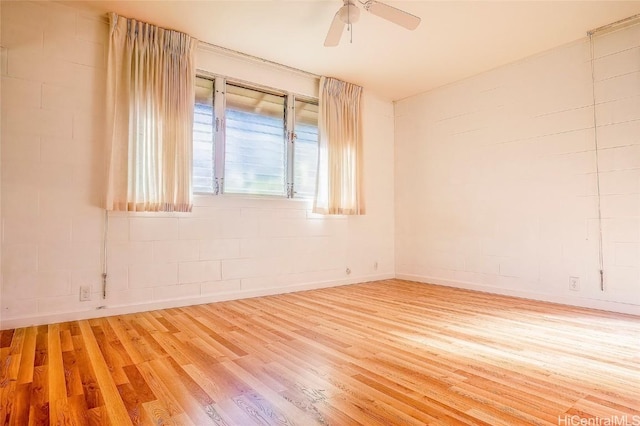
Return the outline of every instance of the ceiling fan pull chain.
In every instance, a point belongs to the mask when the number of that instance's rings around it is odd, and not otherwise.
[[[352,44],[353,36],[352,26],[351,17],[351,2],[347,3],[347,11],[348,9],[347,18],[347,30],[349,31],[350,35],[350,44]]]

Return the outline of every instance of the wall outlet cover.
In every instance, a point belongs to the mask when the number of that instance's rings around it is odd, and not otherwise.
[[[569,289],[573,291],[579,291],[580,289],[580,278],[578,277],[569,277]]]
[[[85,286],[81,286],[80,289],[80,301],[90,301],[91,299],[91,287],[87,285]]]

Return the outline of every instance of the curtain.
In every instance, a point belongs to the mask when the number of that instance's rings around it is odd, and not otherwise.
[[[316,195],[312,212],[331,215],[360,215],[365,213],[362,185],[362,144],[361,111],[360,107],[362,87],[331,78],[321,77],[320,82],[319,111],[319,153]]]
[[[135,211],[192,211],[192,131],[194,100],[195,74],[194,54],[197,40],[185,34],[129,19],[110,13],[110,34],[108,58],[107,109],[108,113],[107,142],[107,175],[106,210]]]

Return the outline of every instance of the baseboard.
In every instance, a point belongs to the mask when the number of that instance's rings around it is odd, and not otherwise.
[[[632,304],[594,299],[584,297],[578,298],[531,292],[527,291],[513,290],[461,281],[456,281],[434,277],[429,277],[410,274],[396,274],[396,278],[405,280],[457,288],[477,291],[540,301],[587,308],[640,316],[640,306]]]
[[[361,276],[347,279],[313,282],[297,285],[235,291],[197,297],[166,300],[134,305],[114,305],[92,310],[67,312],[3,319],[0,323],[0,330],[47,324],[96,318],[171,308],[225,301],[311,290],[395,278],[395,273]]]
[[[70,321],[81,320],[171,308],[264,296],[333,287],[394,278],[418,282],[477,291],[548,302],[581,307],[635,315],[640,315],[640,306],[637,305],[586,298],[571,298],[562,296],[515,290],[511,290],[493,286],[486,286],[474,283],[408,274],[395,274],[391,273],[362,276],[346,279],[306,283],[298,285],[275,287],[260,289],[234,291],[198,297],[167,300],[133,305],[114,305],[99,309],[58,313],[3,319],[0,323],[0,330]]]

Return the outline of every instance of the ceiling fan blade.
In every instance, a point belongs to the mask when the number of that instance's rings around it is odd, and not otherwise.
[[[365,3],[364,8],[373,14],[410,30],[414,30],[421,23],[421,18],[418,17],[409,13],[383,3],[378,2],[374,0],[370,0]]]
[[[345,23],[341,20],[339,16],[339,12],[337,12],[334,17],[326,37],[324,44],[325,47],[332,47],[338,45],[345,27]]]

